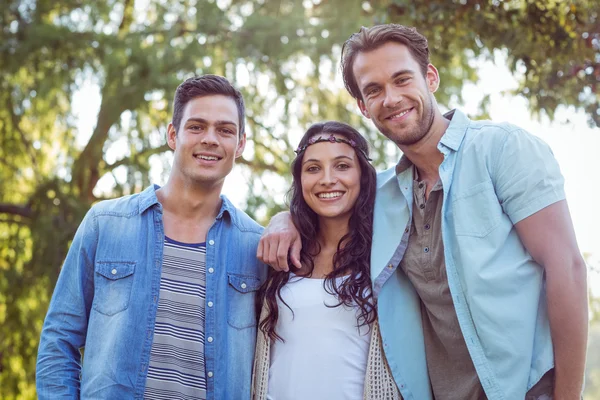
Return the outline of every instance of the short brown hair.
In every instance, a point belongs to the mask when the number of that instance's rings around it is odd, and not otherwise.
[[[232,98],[237,106],[239,122],[239,138],[245,133],[245,105],[242,95],[226,78],[216,75],[207,74],[200,76],[192,77],[180,84],[175,93],[173,105],[173,113],[172,122],[176,132],[178,133],[185,106],[190,101],[198,97],[217,95],[221,95]]]
[[[402,44],[406,46],[419,65],[424,76],[426,75],[429,62],[429,52],[427,39],[422,35],[413,27],[409,27],[397,24],[387,24],[383,25],[377,25],[370,28],[362,27],[358,32],[351,35],[344,44],[342,49],[341,62],[342,74],[345,86],[349,93],[357,100],[362,99],[361,93],[356,81],[353,71],[353,65],[357,55],[361,52],[367,52],[375,50],[389,42],[394,42]]]

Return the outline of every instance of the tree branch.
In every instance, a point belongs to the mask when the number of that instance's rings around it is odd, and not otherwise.
[[[248,166],[251,170],[256,171],[265,170],[273,172],[278,173],[280,172],[276,166],[269,164],[264,163],[260,163],[255,160],[251,161],[243,158],[244,157],[239,157],[241,158],[236,159],[236,163],[241,164]]]
[[[0,213],[6,214],[17,215],[27,218],[32,217],[33,213],[30,207],[21,205],[12,204],[4,203],[0,203]]]
[[[11,95],[7,96],[6,105],[9,111],[13,127],[19,134],[24,145],[27,154],[31,160],[33,166],[37,171],[38,167],[34,150],[32,144],[27,137],[23,131],[20,127],[20,121],[18,116],[14,111],[14,107]]]
[[[138,153],[130,157],[126,157],[119,160],[111,164],[107,164],[105,168],[105,172],[111,171],[122,165],[130,165],[135,163],[135,161],[141,158],[146,158],[151,156],[155,154],[159,154],[164,152],[170,149],[168,145],[164,143],[164,145],[154,148],[149,148],[145,149]]]
[[[15,165],[11,163],[4,157],[0,156],[0,163],[1,163],[15,173],[19,173],[20,169],[15,166]]]

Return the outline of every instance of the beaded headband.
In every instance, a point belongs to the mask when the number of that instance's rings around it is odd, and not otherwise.
[[[315,136],[311,137],[305,145],[297,148],[294,152],[299,156],[302,153],[311,145],[322,142],[339,143],[344,143],[361,152],[368,161],[372,161],[363,149],[359,147],[357,143],[353,139],[348,140],[336,137],[332,132],[329,137],[325,138],[321,136],[317,137]]]

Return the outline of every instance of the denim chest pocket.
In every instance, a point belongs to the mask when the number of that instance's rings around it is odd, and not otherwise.
[[[130,302],[135,266],[136,262],[97,262],[95,266],[95,293],[93,303],[93,308],[100,313],[109,316],[114,315],[127,309]]]
[[[491,180],[488,180],[475,185],[468,189],[457,194],[454,198],[452,204],[453,217],[455,229],[455,233],[462,236],[485,237],[497,227],[500,221],[503,212]]]
[[[256,325],[255,299],[256,293],[260,286],[260,280],[256,277],[238,274],[228,273],[228,324],[237,329],[242,329],[252,327]]]

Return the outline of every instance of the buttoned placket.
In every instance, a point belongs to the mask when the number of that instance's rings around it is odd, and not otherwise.
[[[205,324],[205,331],[206,339],[205,348],[209,351],[208,346],[215,346],[215,337],[213,332],[210,332],[209,326],[214,329],[214,324]],[[206,371],[207,378],[214,378],[214,371],[212,370],[213,364],[211,361],[210,364],[206,358],[206,354],[208,351],[205,351],[205,364],[207,368],[207,373]],[[213,314],[214,301],[206,299],[209,300],[206,302],[207,308],[206,312],[207,318],[209,313]],[[210,248],[210,250],[214,255],[215,240],[209,239],[207,242]],[[214,274],[215,270],[213,266],[211,266],[207,269],[207,273],[211,275],[211,279]],[[206,278],[206,284],[209,285],[209,275]],[[214,348],[210,348],[210,352],[214,354]],[[214,226],[214,222],[213,225],[209,231],[210,232]],[[214,295],[212,291],[210,295]],[[210,385],[214,384],[212,381]]]
[[[445,219],[443,216],[447,214],[447,205],[448,194],[451,188],[454,170],[455,156],[451,149],[439,142],[438,149],[444,156],[444,160],[439,169],[443,192],[442,206],[442,219],[441,223],[442,235],[442,241],[445,247],[445,253],[444,257],[446,266],[446,272],[448,284],[461,330],[463,334],[465,341],[481,383],[486,393],[502,393],[495,381],[489,378],[494,375],[486,358],[485,358],[481,344],[476,334],[476,330],[467,307],[467,302],[460,284],[460,278],[452,258],[447,256],[452,251],[448,235],[445,231]]]

